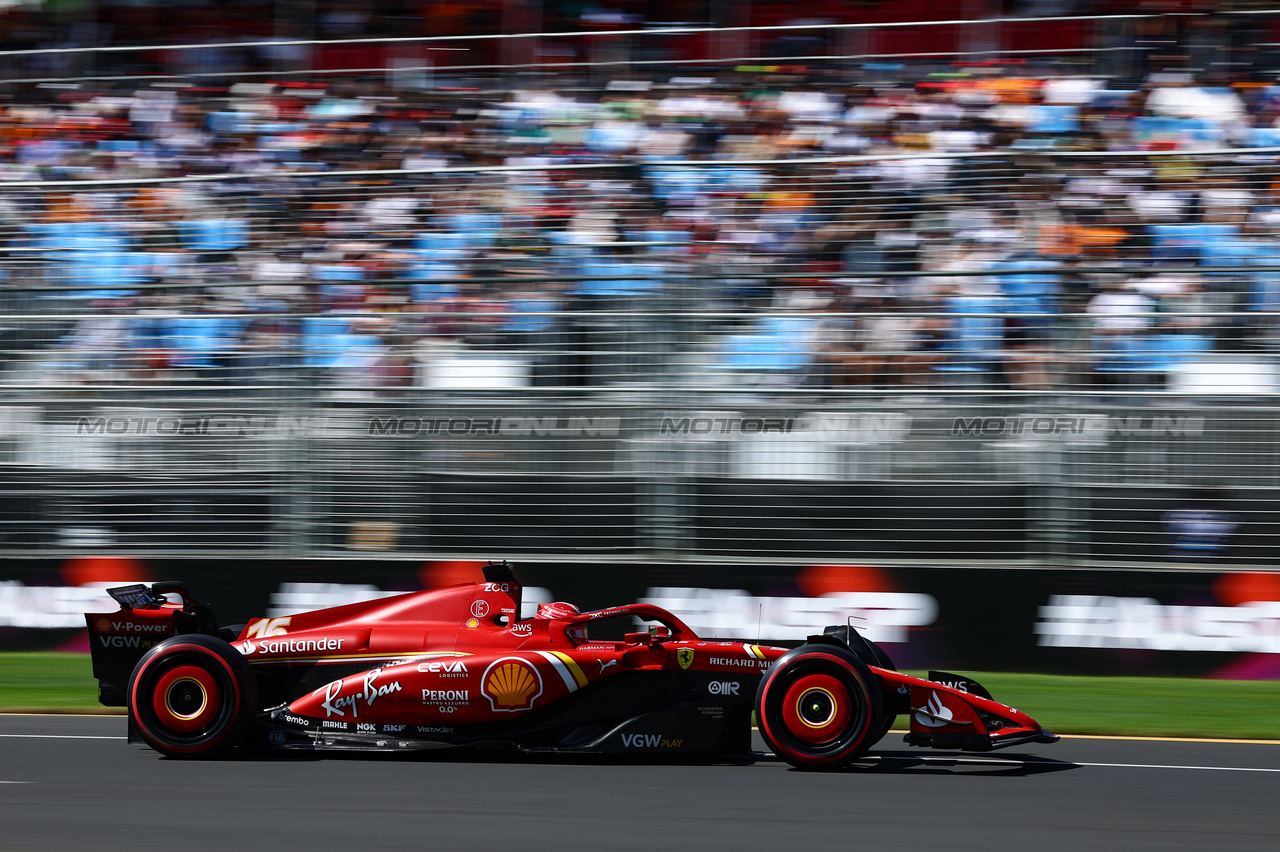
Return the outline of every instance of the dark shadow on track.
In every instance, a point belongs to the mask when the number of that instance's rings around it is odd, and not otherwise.
[[[928,775],[981,775],[985,777],[1025,777],[1082,768],[1079,764],[1029,755],[1007,754],[996,756],[965,754],[940,754],[924,755],[908,752],[881,752],[864,756],[842,771],[855,774]]]

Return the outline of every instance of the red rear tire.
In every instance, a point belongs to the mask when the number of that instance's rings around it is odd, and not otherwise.
[[[240,742],[252,714],[257,708],[256,682],[247,661],[224,640],[200,634],[175,636],[156,645],[139,660],[130,678],[126,694],[130,715],[138,732],[149,745],[163,754],[174,757],[210,757],[218,755]]]
[[[756,699],[758,728],[769,747],[787,762],[800,769],[825,770],[841,768],[863,754],[879,737],[884,714],[879,683],[867,666],[852,653],[835,645],[815,644],[802,646],[779,659],[761,682]]]

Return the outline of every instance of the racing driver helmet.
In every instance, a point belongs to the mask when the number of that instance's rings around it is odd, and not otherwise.
[[[536,618],[549,619],[562,618],[579,614],[580,610],[577,606],[566,602],[551,602],[539,605],[536,614]],[[586,641],[586,628],[580,625],[569,628],[566,632],[569,639],[576,643]]]
[[[535,617],[541,619],[551,619],[562,618],[580,613],[580,609],[576,606],[570,603],[564,602],[550,602],[541,604],[538,606]]]

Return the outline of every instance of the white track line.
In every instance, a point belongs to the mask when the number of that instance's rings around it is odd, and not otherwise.
[[[1249,772],[1280,773],[1280,768],[1261,768],[1218,766],[1142,764],[1065,761],[992,759],[986,758],[948,758],[933,756],[923,756],[916,759],[928,762],[962,763],[973,765],[1028,766],[1058,766],[1071,765],[1085,767],[1108,768],[1126,768]]]
[[[1260,768],[1188,765],[1160,765],[1138,764],[1108,763],[1076,763],[1080,766],[1112,768],[1139,768],[1185,770],[1218,771],[1249,772],[1280,773],[1280,768]]]

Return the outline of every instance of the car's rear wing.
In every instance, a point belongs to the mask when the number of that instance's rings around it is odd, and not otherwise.
[[[172,636],[195,633],[218,636],[218,629],[213,609],[194,595],[183,582],[165,581],[149,585],[139,584],[111,588],[106,591],[121,607],[114,613],[85,613],[89,635],[93,676],[99,680],[99,702],[107,706],[124,706],[128,680],[137,662],[151,647]],[[169,603],[166,593],[181,595],[181,604]]]

